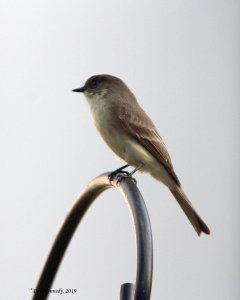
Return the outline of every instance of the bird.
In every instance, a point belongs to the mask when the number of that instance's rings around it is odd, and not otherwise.
[[[107,74],[93,75],[87,80],[83,86],[72,90],[74,92],[83,93],[89,105],[94,124],[103,139],[116,155],[128,164],[120,169],[129,165],[142,172],[148,173],[153,177],[165,185],[170,191],[184,212],[199,236],[202,232],[206,234],[210,234],[209,228],[199,215],[183,190],[180,181],[175,172],[169,153],[163,140],[152,121],[139,104],[135,96],[125,83],[120,78]]]

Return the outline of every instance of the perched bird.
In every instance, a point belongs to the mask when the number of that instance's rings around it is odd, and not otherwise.
[[[164,143],[156,128],[151,120],[138,103],[134,95],[122,80],[116,77],[103,74],[105,75],[96,75],[91,77],[85,82],[84,86],[73,90],[75,92],[80,92],[84,94],[90,107],[90,109],[95,125],[102,137],[110,148],[114,151],[116,155],[125,161],[129,165],[134,167],[138,170],[149,173],[160,182],[167,186],[183,210],[199,236],[203,232],[210,235],[210,230],[198,214],[181,187],[180,181],[174,171],[170,156]]]

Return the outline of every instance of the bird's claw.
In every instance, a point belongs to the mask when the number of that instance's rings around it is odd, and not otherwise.
[[[121,172],[120,174],[118,170],[111,172],[108,176],[109,181],[111,182],[115,179],[114,178],[117,174],[120,175],[122,174],[124,176],[128,176],[129,174],[129,172],[125,171],[121,171]]]
[[[112,172],[108,175],[108,178],[111,184],[114,180],[116,176],[116,184],[118,185],[124,177],[125,178],[130,178],[133,182],[134,184],[138,184],[137,183],[136,179],[131,176],[140,168],[138,167],[136,168],[130,173],[126,171],[124,171],[122,170],[129,166],[128,164],[127,164],[122,167]]]
[[[131,173],[126,172],[122,172],[118,174],[117,173],[116,180],[117,178],[116,184],[118,185],[121,181],[123,178],[130,178],[136,186],[137,182],[137,180],[131,176]]]

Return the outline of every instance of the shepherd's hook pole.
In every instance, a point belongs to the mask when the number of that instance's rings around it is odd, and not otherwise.
[[[118,189],[124,197],[128,204],[128,206],[132,216],[136,235],[137,251],[137,271],[135,284],[130,283],[126,283],[121,286],[120,300],[149,300],[150,298],[152,282],[153,260],[153,248],[151,226],[147,210],[142,196],[135,183],[131,177],[124,178],[119,182],[117,182],[117,177],[119,173],[114,178],[112,182],[109,181],[108,176],[111,173],[106,173],[97,177],[86,186],[77,198],[73,206],[69,212],[55,240],[45,264],[38,282],[36,289],[34,289],[34,293],[33,300],[44,300],[48,298],[49,292],[65,252],[74,233],[84,214],[96,198],[104,191],[109,188],[114,187]]]

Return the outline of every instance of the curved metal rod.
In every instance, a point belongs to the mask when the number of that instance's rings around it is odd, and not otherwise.
[[[151,229],[150,223],[146,207],[143,199],[136,185],[131,178],[123,178],[118,184],[116,177],[116,175],[111,184],[107,176],[111,173],[106,173],[97,177],[86,186],[77,198],[73,206],[67,216],[55,240],[43,269],[36,288],[34,292],[33,300],[46,300],[58,269],[68,245],[79,223],[87,210],[96,198],[105,190],[114,186],[121,192],[127,201],[133,218],[136,236],[137,248],[137,272],[135,285],[127,283],[122,285],[121,290],[121,300],[150,300],[152,280],[153,258],[153,249]]]

